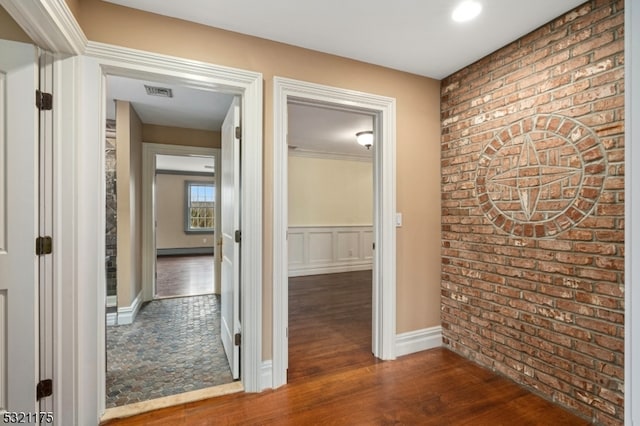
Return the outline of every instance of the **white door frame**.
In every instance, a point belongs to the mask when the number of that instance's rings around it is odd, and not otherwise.
[[[640,45],[640,0],[625,0],[625,163],[629,166],[625,168],[625,328],[625,425],[640,424],[640,359],[640,315],[635,313],[633,307],[640,307],[640,265],[637,260],[640,249],[640,226],[637,221],[640,216],[640,176],[639,169],[629,165],[640,164]]]
[[[76,195],[78,202],[77,234],[79,261],[77,302],[78,306],[77,324],[72,325],[79,329],[77,364],[78,378],[78,403],[99,414],[104,413],[105,399],[105,307],[104,240],[105,205],[104,160],[106,86],[106,75],[115,75],[184,85],[204,90],[214,90],[242,96],[243,135],[242,178],[243,183],[242,202],[242,222],[243,226],[241,299],[243,331],[242,377],[244,389],[249,392],[259,392],[262,343],[261,310],[262,288],[262,74],[109,45],[89,42],[85,55],[80,58],[80,84],[78,88],[78,114],[76,123],[78,127],[78,186]]]
[[[220,164],[219,163],[220,149],[151,143],[143,142],[142,149],[142,227],[142,301],[149,301],[154,299],[156,291],[156,245],[155,218],[157,217],[154,187],[157,155],[194,156],[215,156],[215,176],[216,188],[218,188]],[[214,277],[219,266],[216,261],[214,268]],[[216,211],[218,207],[216,202]]]
[[[274,182],[273,247],[273,388],[286,384],[286,373],[288,365],[288,258],[287,254],[288,204],[288,170],[287,166],[288,150],[287,146],[288,120],[287,106],[289,99],[336,106],[344,109],[370,112],[378,118],[374,122],[374,133],[376,137],[374,155],[374,241],[376,245],[374,252],[372,346],[374,356],[386,360],[395,359],[396,317],[396,231],[395,227],[396,199],[395,143],[396,139],[396,128],[395,99],[371,94],[278,77],[274,77]]]

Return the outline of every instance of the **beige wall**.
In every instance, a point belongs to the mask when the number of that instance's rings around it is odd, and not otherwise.
[[[119,307],[129,307],[142,288],[141,275],[142,251],[142,228],[141,223],[142,199],[141,192],[142,184],[141,179],[142,123],[130,103],[123,101],[116,101],[116,131],[117,221],[117,248],[118,252],[117,267],[117,299]]]
[[[32,40],[6,11],[1,5],[0,7],[0,39],[10,40],[29,43],[32,43]]]
[[[440,325],[440,162],[439,81],[356,61],[187,22],[127,8],[97,0],[81,0],[78,20],[90,40],[261,72],[264,79],[264,222],[263,314],[264,334],[263,358],[271,359],[272,249],[272,221],[273,201],[272,174],[273,144],[272,77],[279,76],[393,97],[397,100],[397,208],[403,215],[404,224],[397,232],[397,333]]]
[[[69,8],[77,20],[78,18],[79,11],[80,5],[80,1],[82,0],[65,0],[66,3]]]
[[[156,174],[156,217],[157,221],[156,236],[156,248],[160,249],[175,248],[213,247],[214,243],[213,234],[188,234],[184,232],[185,185],[187,181],[198,181],[213,182],[213,176],[206,177],[202,176],[167,174]]]
[[[301,157],[290,155],[288,161],[288,226],[333,226],[356,225],[373,225],[373,168],[371,162],[338,160],[334,159]]]
[[[213,131],[192,129],[157,125],[143,123],[142,128],[142,138],[144,142],[163,144],[178,145],[211,148],[220,148],[221,135],[219,131]]]

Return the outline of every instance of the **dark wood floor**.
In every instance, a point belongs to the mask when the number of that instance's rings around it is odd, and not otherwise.
[[[290,350],[289,384],[277,389],[255,394],[239,393],[151,412],[126,419],[110,421],[105,425],[281,425],[333,424],[338,425],[365,424],[480,425],[585,425],[589,423],[534,395],[508,380],[482,368],[443,348],[426,351],[402,357],[394,361],[381,362],[371,356],[371,274],[361,272],[292,279],[290,283]]]
[[[346,273],[289,278],[289,358],[288,381],[291,383],[304,378],[372,364],[376,361],[371,352],[372,296],[372,271],[348,272]]]
[[[213,255],[199,255],[179,256],[158,256],[156,267],[157,271],[156,288],[156,295],[158,298],[200,295],[213,293],[214,289],[214,259]]]

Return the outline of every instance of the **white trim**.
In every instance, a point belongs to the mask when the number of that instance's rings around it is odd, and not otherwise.
[[[78,341],[80,328],[77,320],[79,313],[78,301],[80,285],[78,263],[81,258],[79,252],[77,219],[80,211],[77,194],[78,188],[78,164],[76,158],[78,154],[78,124],[79,88],[78,57],[70,57],[54,61],[54,93],[65,93],[65,96],[54,96],[54,111],[59,111],[54,116],[54,143],[53,212],[54,219],[53,234],[61,237],[53,239],[54,253],[64,253],[64,256],[54,256],[54,340],[54,395],[54,414],[57,424],[75,425],[82,423],[78,421],[80,409],[77,374],[79,363]],[[104,271],[104,256],[101,264]],[[104,307],[100,310],[104,315]]]
[[[402,356],[430,349],[437,348],[442,346],[442,326],[436,326],[434,327],[408,332],[403,333],[396,335],[396,356]]]
[[[366,270],[371,270],[373,266],[372,260],[373,252],[372,248],[373,234],[372,225],[356,226],[289,226],[287,239],[288,245],[288,276],[292,277]]]
[[[640,265],[637,260],[640,249],[640,226],[637,222],[640,215],[640,169],[631,165],[640,163],[640,24],[640,0],[625,0],[625,7],[625,164],[625,224],[625,405],[625,425],[640,425],[640,315],[634,313],[633,306],[640,306],[640,291],[637,287],[640,280]]]
[[[118,316],[117,312],[111,312],[106,314],[106,325],[109,326],[113,326],[118,325]]]
[[[260,390],[271,389],[273,388],[273,365],[272,360],[266,360],[262,362],[261,371],[261,385]]]
[[[162,248],[156,249],[156,256],[178,256],[201,255],[214,255],[214,248],[212,244],[211,246],[201,247],[194,247],[172,248]]]
[[[300,148],[295,149],[289,149],[289,155],[295,157],[301,157],[314,158],[327,159],[355,161],[370,163],[374,162],[372,156],[357,155],[344,153],[330,152],[318,151]]]
[[[289,272],[289,277],[296,277],[317,275],[350,272],[372,270],[372,262],[370,261],[356,263],[354,262],[343,265],[326,265],[317,267],[297,268],[291,268]]]
[[[67,424],[96,424],[105,409],[105,297],[106,289],[104,267],[104,160],[105,118],[105,76],[109,74],[182,84],[202,89],[224,91],[242,96],[243,131],[244,155],[242,159],[243,180],[242,219],[243,226],[241,302],[243,331],[242,382],[247,392],[259,392],[262,345],[262,100],[262,74],[97,43],[89,42],[86,55],[79,58],[79,75],[61,77],[70,85],[77,85],[77,91],[62,96],[78,96],[78,101],[73,116],[73,125],[77,126],[77,133],[68,130],[64,143],[71,144],[77,153],[70,160],[69,167],[77,173],[74,182],[65,187],[76,188],[75,203],[77,250],[71,262],[75,263],[76,315],[75,322],[62,321],[60,329],[78,330],[76,347],[77,355],[73,371],[60,379],[72,383],[77,400],[69,409],[74,411],[75,421]]]
[[[108,308],[117,306],[117,297],[116,295],[106,296],[106,307]]]
[[[131,324],[134,322],[142,304],[142,292],[139,292],[134,299],[130,306],[118,307],[117,322],[118,325],[126,325]]]
[[[1,4],[18,24],[36,44],[46,50],[57,53],[63,53],[75,55],[83,53],[88,41],[76,19],[64,0],[0,0]]]
[[[154,300],[156,281],[155,283],[156,256],[156,235],[154,231],[155,217],[156,217],[153,186],[155,181],[156,155],[196,155],[219,156],[219,149],[150,143],[142,143],[142,221],[143,225],[142,234],[142,289],[144,302]]]
[[[374,152],[374,238],[378,243],[374,255],[373,290],[373,334],[372,351],[376,357],[383,359],[395,359],[396,297],[396,234],[395,223],[396,201],[396,174],[395,170],[396,118],[395,99],[371,94],[278,77],[273,78],[274,123],[273,234],[273,387],[278,387],[286,383],[286,374],[288,362],[288,342],[287,337],[288,315],[288,274],[287,245],[288,213],[287,187],[288,181],[287,160],[288,156],[287,135],[288,124],[287,103],[291,100],[336,106],[342,109],[370,112],[375,119],[376,148]]]

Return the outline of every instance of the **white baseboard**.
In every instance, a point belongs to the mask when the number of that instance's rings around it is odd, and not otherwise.
[[[117,325],[117,314],[116,312],[106,313],[106,325],[109,326],[113,326]]]
[[[208,255],[214,255],[214,247],[210,247],[203,247],[181,248],[159,248],[156,252],[157,256],[187,255],[201,255],[199,254]]]
[[[115,295],[111,295],[113,296],[107,296],[106,299],[106,307],[108,308],[117,306],[117,296]]]
[[[260,374],[260,391],[267,389],[273,389],[273,364],[272,360],[267,360],[262,362]]]
[[[372,270],[373,266],[371,261],[360,264],[338,265],[330,265],[310,267],[298,268],[292,267],[289,271],[289,277],[293,277],[325,274],[349,272],[357,271]]]
[[[396,336],[396,356],[402,356],[442,346],[442,327],[440,326],[433,327],[409,332],[398,334]]]
[[[131,305],[127,307],[118,308],[117,321],[117,325],[124,325],[133,323],[136,317],[141,306],[142,300],[142,292],[140,292],[133,301]]]

